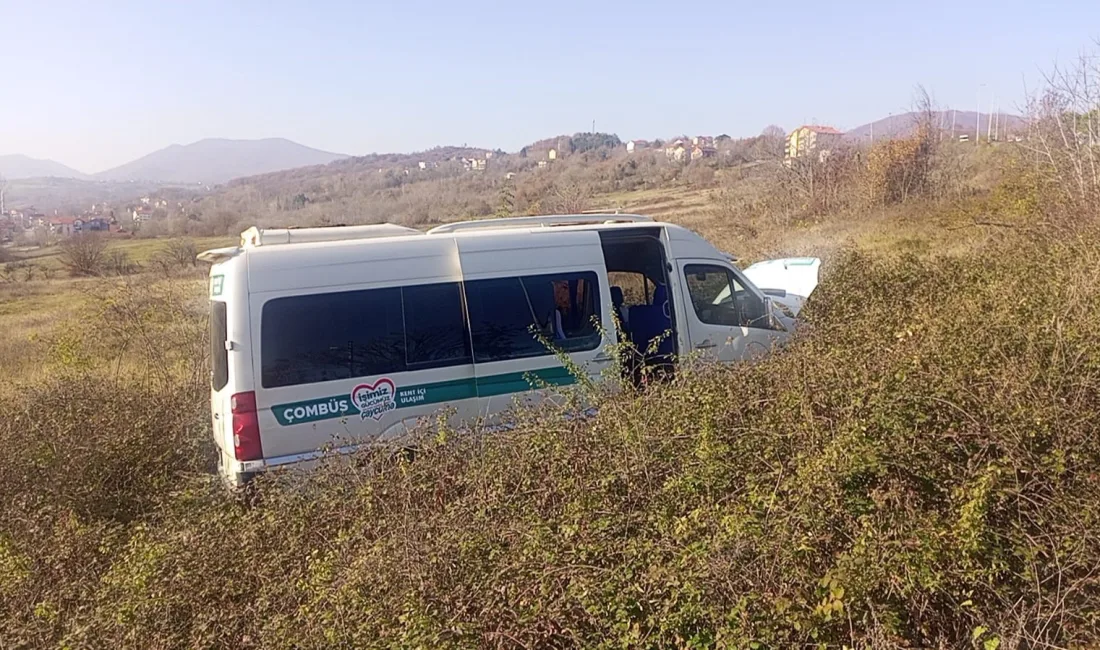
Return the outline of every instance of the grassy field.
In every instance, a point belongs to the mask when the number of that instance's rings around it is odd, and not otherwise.
[[[807,309],[806,326],[788,349],[759,362],[732,368],[695,367],[641,394],[587,395],[601,404],[600,416],[582,423],[545,410],[521,412],[518,430],[493,437],[434,432],[414,462],[384,454],[320,468],[303,485],[261,480],[247,503],[221,489],[211,472],[202,269],[147,270],[119,277],[34,279],[0,284],[0,362],[6,376],[0,400],[0,645],[7,647],[334,647],[1027,648],[1095,647],[1100,636],[1100,441],[1094,432],[1100,405],[1100,237],[1078,211],[1072,226],[1036,209],[1039,186],[985,181],[970,190],[789,220],[750,219],[731,209],[719,188],[672,187],[595,197],[593,207],[612,205],[689,225],[726,250],[754,259],[791,253],[825,257],[823,281]],[[151,260],[165,241],[123,241],[134,260]]]
[[[133,262],[140,264],[148,264],[165,246],[165,239],[116,238],[110,240],[108,250],[117,250],[125,252]],[[61,270],[63,266],[59,258],[61,251],[60,247],[55,243],[44,247],[33,246],[9,248],[16,262],[22,261],[54,269]],[[190,239],[199,251],[208,249],[233,245],[237,243],[237,237],[202,237]]]

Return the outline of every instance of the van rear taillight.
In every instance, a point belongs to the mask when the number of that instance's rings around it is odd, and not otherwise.
[[[250,391],[232,395],[230,399],[231,403],[232,427],[235,458],[239,461],[248,461],[263,459],[255,393]]]

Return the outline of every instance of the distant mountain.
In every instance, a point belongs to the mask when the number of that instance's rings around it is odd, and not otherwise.
[[[97,180],[118,181],[145,181],[216,184],[240,177],[262,174],[299,167],[326,164],[348,156],[314,149],[282,138],[255,140],[206,139],[187,145],[173,145],[112,169],[93,175]]]
[[[979,113],[972,111],[959,111],[945,110],[934,113],[937,125],[946,132],[950,132],[953,126],[955,135],[969,134],[972,139],[980,125],[981,136],[985,137],[991,119],[994,119],[995,129],[1001,134],[1017,134],[1026,129],[1026,121],[1021,116],[1003,113],[995,114]],[[911,112],[891,116],[846,131],[845,138],[852,140],[870,140],[872,133],[876,140],[880,138],[903,137],[910,134],[916,129],[919,113]]]
[[[10,180],[28,178],[49,177],[87,179],[87,175],[73,169],[55,161],[46,159],[37,159],[18,154],[0,155],[0,175]]]

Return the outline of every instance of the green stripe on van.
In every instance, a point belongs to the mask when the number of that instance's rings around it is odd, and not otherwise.
[[[398,386],[392,399],[393,407],[381,411],[427,405],[480,397],[496,396],[521,392],[543,385],[559,386],[573,384],[576,380],[564,366],[537,370],[486,376],[407,386]],[[361,414],[348,393],[339,395],[272,406],[273,414],[280,425],[285,426],[338,418],[352,417]]]
[[[569,385],[575,383],[576,379],[565,367],[556,367],[523,372],[509,373],[477,378],[477,391],[479,397],[488,397],[525,391],[543,384],[554,386],[563,385]]]

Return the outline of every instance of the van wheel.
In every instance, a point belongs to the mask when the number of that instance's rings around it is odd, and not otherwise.
[[[402,448],[401,453],[405,460],[409,462],[415,461],[417,457],[419,452],[419,448],[415,446],[407,446]]]
[[[230,489],[236,501],[247,508],[255,507],[261,505],[261,496],[259,486],[259,481],[256,481],[257,473],[246,474],[241,475],[239,484],[230,487]]]

